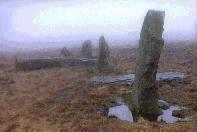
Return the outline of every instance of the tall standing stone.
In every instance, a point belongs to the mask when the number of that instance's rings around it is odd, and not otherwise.
[[[111,60],[109,48],[107,43],[104,37],[105,36],[101,36],[99,39],[99,55],[98,62],[97,66],[99,71],[102,72],[111,72],[113,69]]]
[[[135,109],[140,115],[145,116],[159,115],[161,112],[158,106],[158,87],[156,84],[156,75],[158,67],[158,63],[160,58],[161,51],[164,44],[164,41],[162,37],[163,29],[164,22],[165,12],[161,11],[149,10],[146,15],[144,21],[140,36],[139,48],[138,50],[137,63],[135,79],[134,84],[134,102]]]
[[[87,40],[82,44],[82,48],[81,53],[83,57],[88,58],[92,58],[92,45],[90,40]]]

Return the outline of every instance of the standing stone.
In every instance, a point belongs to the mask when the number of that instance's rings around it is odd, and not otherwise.
[[[86,40],[82,45],[82,49],[81,52],[83,57],[88,58],[92,58],[92,48],[91,41],[90,40]]]
[[[71,52],[65,47],[63,49],[62,47],[61,54],[61,55],[65,57],[70,56],[71,56]]]
[[[154,116],[161,114],[161,111],[158,106],[158,87],[156,83],[156,75],[158,67],[158,63],[160,58],[160,54],[163,46],[164,45],[164,41],[162,37],[163,29],[164,22],[165,12],[161,11],[149,10],[146,15],[141,32],[140,37],[138,52],[137,61],[136,74],[134,82],[134,95],[133,102],[137,113],[145,117]]]
[[[99,71],[102,72],[111,72],[113,69],[111,61],[109,48],[107,43],[104,37],[105,36],[101,36],[99,39],[99,55],[98,62],[97,66]]]

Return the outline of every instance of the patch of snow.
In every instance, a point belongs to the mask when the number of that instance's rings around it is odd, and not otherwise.
[[[113,116],[114,116],[120,119],[121,120],[128,121],[129,122],[133,122],[133,116],[127,105],[119,105],[121,106],[117,106],[109,108],[108,117]]]
[[[167,123],[174,123],[178,121],[188,121],[191,119],[187,117],[185,118],[179,118],[172,115],[172,112],[175,110],[187,109],[188,108],[177,106],[170,106],[170,108],[166,110],[162,110],[163,114],[159,116],[158,116],[157,120],[158,122],[163,121],[165,121]]]

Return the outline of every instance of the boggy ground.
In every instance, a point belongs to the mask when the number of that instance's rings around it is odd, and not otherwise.
[[[152,122],[140,118],[138,122],[130,124],[115,118],[106,118],[106,110],[108,106],[114,104],[116,96],[121,96],[127,93],[131,90],[132,92],[132,87],[101,85],[95,86],[89,83],[89,78],[97,73],[94,68],[74,67],[57,68],[23,72],[24,71],[14,71],[12,58],[1,57],[0,72],[0,131],[5,132],[53,132],[82,131],[86,132],[103,131],[109,132],[130,131],[162,131],[193,132],[197,131],[196,120],[189,122],[180,122],[171,124]],[[169,102],[183,105],[187,105],[197,111],[197,48],[196,43],[188,45],[177,45],[165,46],[160,59],[159,67],[159,71],[178,71],[187,74],[187,81],[180,83],[175,82],[160,84],[159,91],[160,98]],[[134,73],[135,69],[136,48],[112,48],[112,57],[115,68],[114,74]]]

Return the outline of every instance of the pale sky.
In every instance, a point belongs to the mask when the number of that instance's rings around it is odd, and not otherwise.
[[[164,38],[167,39],[189,40],[196,39],[196,28],[195,23],[197,20],[197,10],[196,12],[197,5],[196,0],[33,0],[11,0],[0,0],[0,38],[4,40],[21,41],[37,41],[41,40],[52,41],[63,41],[81,39],[95,38],[104,35],[110,39],[118,38],[119,39],[133,39],[138,40],[144,17],[148,9],[164,10],[166,15],[164,26]]]

